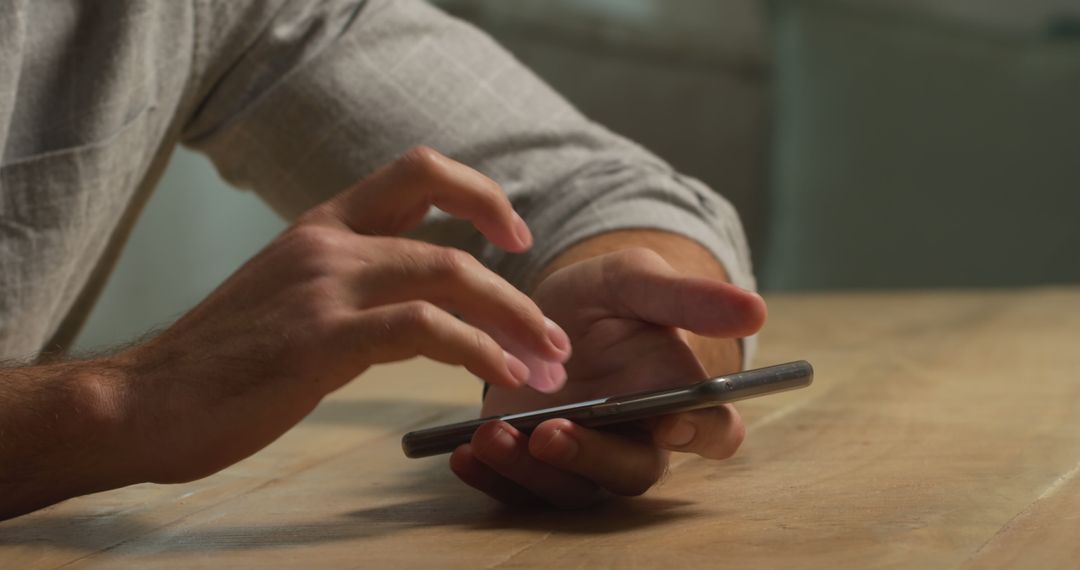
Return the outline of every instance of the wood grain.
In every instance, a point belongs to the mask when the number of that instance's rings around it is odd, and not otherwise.
[[[760,364],[805,358],[814,363],[818,374],[812,389],[745,402],[741,407],[750,429],[746,445],[734,459],[720,463],[679,455],[668,478],[646,496],[579,512],[510,512],[465,488],[446,471],[444,458],[406,460],[398,440],[407,429],[473,416],[479,387],[461,372],[422,360],[375,370],[329,399],[309,419],[261,453],[211,478],[180,486],[141,485],[78,499],[0,525],[0,567],[239,567],[638,568],[699,566],[744,567],[1076,568],[1080,548],[1080,289],[1038,289],[1022,291],[771,296],[770,322],[763,334]]]

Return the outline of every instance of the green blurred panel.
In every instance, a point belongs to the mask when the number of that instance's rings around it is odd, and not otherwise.
[[[770,196],[772,217],[764,281],[772,289],[1000,286],[1080,281],[1080,42],[1074,34],[1050,33],[1028,38],[842,2],[780,1],[772,5],[776,100]]]
[[[188,150],[181,149],[176,151],[165,175],[134,228],[118,263],[76,343],[76,351],[94,351],[129,342],[153,330],[165,327],[208,295],[215,287],[277,234],[286,224],[252,193],[236,191],[221,180],[207,159]]]

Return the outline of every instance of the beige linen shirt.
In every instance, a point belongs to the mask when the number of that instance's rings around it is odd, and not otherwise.
[[[490,247],[467,225],[434,213],[417,236],[467,249],[518,286],[526,282],[555,255],[579,240],[614,229],[651,228],[679,233],[704,244],[724,264],[737,285],[753,288],[747,247],[736,213],[721,197],[634,144],[587,120],[481,32],[419,0],[318,1],[252,0],[5,0],[0,16],[0,358],[28,360],[68,346],[96,298],[138,214],[178,143],[206,152],[222,176],[237,187],[254,190],[283,216],[290,219],[418,144],[429,145],[488,174],[501,183],[536,235],[536,247],[526,255],[509,255]]]

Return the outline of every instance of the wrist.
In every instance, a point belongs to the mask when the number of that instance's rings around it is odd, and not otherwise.
[[[72,457],[78,468],[78,483],[73,496],[124,486],[142,481],[136,468],[136,456],[132,430],[134,406],[130,402],[130,369],[117,359],[107,358],[61,365],[69,370],[64,376],[66,399],[64,407],[70,410],[63,425],[58,426],[59,436],[72,443]]]
[[[125,469],[124,436],[125,409],[115,368],[103,362],[95,360],[0,370],[0,431],[0,519],[28,512],[72,497],[127,485],[135,481]]]

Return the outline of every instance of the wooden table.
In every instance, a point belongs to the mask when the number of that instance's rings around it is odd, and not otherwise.
[[[211,478],[180,486],[141,485],[79,499],[0,525],[0,567],[217,567],[506,568],[529,567],[592,568],[720,567],[725,568],[1048,568],[1080,567],[1080,289],[1040,289],[1024,291],[773,296],[759,364],[806,358],[817,366],[813,388],[743,403],[750,437],[735,459],[719,463],[678,455],[669,478],[646,496],[580,512],[508,512],[456,482],[445,467],[445,458],[406,460],[398,440],[407,429],[473,416],[479,388],[458,371],[422,361],[376,370],[328,400],[314,415],[265,451]]]

